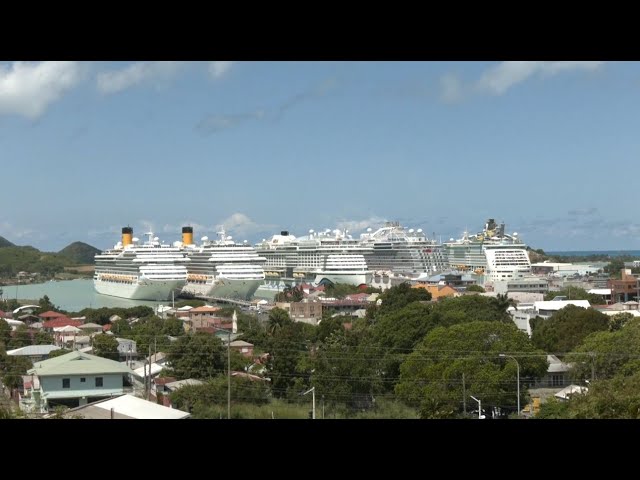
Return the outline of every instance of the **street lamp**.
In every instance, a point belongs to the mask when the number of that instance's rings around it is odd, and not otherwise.
[[[302,394],[303,396],[311,392],[312,394],[312,419],[314,419],[316,418],[315,407],[315,387],[312,387],[312,388]]]
[[[470,395],[470,397],[478,403],[478,419],[482,419],[485,417],[482,415],[481,402],[481,401],[473,396]]]
[[[517,406],[518,412],[517,410],[517,415],[520,416],[520,383],[519,379],[520,375],[520,368],[519,363],[515,357],[510,355],[500,353],[499,356],[505,358],[509,358],[513,359],[516,363],[517,367]]]

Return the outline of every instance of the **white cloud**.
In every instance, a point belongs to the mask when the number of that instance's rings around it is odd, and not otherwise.
[[[246,215],[242,213],[235,213],[222,221],[221,224],[227,232],[230,232],[236,235],[244,236],[266,231],[272,230],[277,226],[269,224],[260,224],[252,220]],[[236,240],[240,240],[237,237]]]
[[[577,71],[592,71],[598,69],[604,63],[599,61],[562,61],[558,62],[540,61],[506,61],[492,67],[485,71],[475,86],[479,91],[499,95],[503,94],[510,88],[537,74],[544,76],[552,76],[562,72]]]
[[[372,216],[368,218],[361,220],[345,220],[337,222],[337,228],[342,229],[347,229],[352,235],[356,236],[360,233],[364,231],[368,228],[375,230],[384,224],[387,220],[381,217],[376,216]]]
[[[209,63],[209,73],[212,77],[216,79],[220,78],[226,74],[231,68],[235,62],[231,61],[214,61]]]
[[[0,114],[18,114],[32,119],[41,116],[49,105],[60,98],[65,92],[77,84],[81,77],[81,69],[78,62],[63,61],[59,62],[52,61],[34,63],[20,62],[14,62],[10,66],[0,65]]]
[[[454,74],[450,73],[442,76],[440,80],[441,93],[440,97],[443,102],[447,103],[456,103],[462,99],[462,87],[460,79]]]
[[[100,92],[104,94],[116,93],[137,85],[154,80],[168,78],[175,74],[182,66],[183,62],[179,62],[161,61],[162,62],[140,62],[134,63],[122,69],[99,73],[97,77],[97,87]]]
[[[0,223],[0,236],[2,236],[7,240],[13,243],[17,240],[25,238],[30,238],[37,234],[35,230],[23,227],[14,226],[7,221]]]

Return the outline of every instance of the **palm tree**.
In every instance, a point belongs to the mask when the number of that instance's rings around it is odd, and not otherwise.
[[[271,310],[269,314],[267,325],[267,330],[270,335],[273,335],[286,324],[292,322],[288,314],[285,310],[276,307]]]
[[[492,300],[497,309],[502,312],[506,312],[511,305],[515,307],[516,303],[513,299],[509,298],[506,293],[504,294],[499,294]]]

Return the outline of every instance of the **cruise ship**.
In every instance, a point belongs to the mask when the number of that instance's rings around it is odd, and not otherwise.
[[[193,295],[242,300],[250,300],[265,278],[263,266],[267,258],[259,256],[253,246],[246,243],[236,243],[231,236],[227,236],[223,227],[217,232],[219,239],[211,241],[206,236],[202,237],[200,246],[193,243],[193,228],[188,226],[182,228],[182,242],[176,243],[189,258],[187,282],[182,291]]]
[[[172,292],[179,290],[185,285],[187,278],[187,269],[186,264],[190,261],[178,248],[160,243],[157,237],[151,232],[146,233],[148,240],[141,244],[138,239],[133,237],[133,231],[131,227],[123,227],[122,232],[122,239],[113,248],[95,255],[94,287],[98,293],[106,295],[130,299],[164,301],[172,298]]]
[[[357,285],[370,283],[372,275],[366,259],[374,252],[371,246],[362,244],[351,236],[347,230],[327,230],[320,232],[310,230],[308,235],[300,237],[292,236],[287,230],[275,235],[269,240],[265,239],[256,246],[258,254],[266,258],[265,269],[265,289],[281,288],[283,282],[292,283],[310,282],[318,284],[323,282],[342,283]]]
[[[494,219],[488,219],[482,232],[470,235],[465,231],[462,238],[456,240],[452,239],[444,244],[446,250],[450,268],[463,271],[471,271],[475,273],[485,275],[485,281],[503,281],[531,274],[531,266],[526,246],[519,237],[517,233],[509,234],[505,233],[505,223],[498,225]]]
[[[367,265],[377,273],[381,274],[390,272],[411,278],[427,273],[433,274],[447,269],[448,263],[443,246],[434,240],[429,240],[421,229],[407,229],[396,222],[386,222],[384,226],[374,232],[369,227],[366,233],[360,234],[360,241],[363,246],[372,246],[373,254],[367,257]]]

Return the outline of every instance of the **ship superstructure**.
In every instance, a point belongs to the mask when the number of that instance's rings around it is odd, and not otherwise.
[[[187,278],[187,265],[189,261],[179,248],[163,243],[151,232],[145,234],[149,238],[142,244],[138,239],[133,237],[133,231],[131,227],[123,227],[122,232],[122,239],[113,248],[95,255],[94,287],[98,293],[118,297],[140,300],[151,300],[162,301],[171,299],[173,292],[178,291],[185,285]]]

